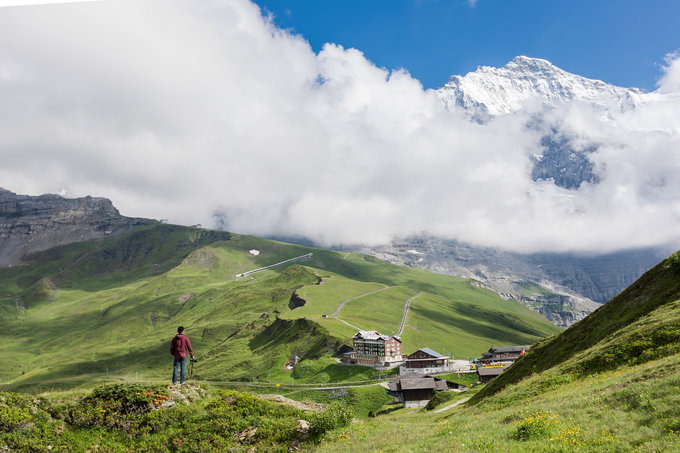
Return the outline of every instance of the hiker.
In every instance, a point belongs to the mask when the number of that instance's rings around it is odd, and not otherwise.
[[[183,334],[184,328],[183,326],[179,326],[177,330],[177,335],[172,339],[171,343],[170,352],[174,356],[173,369],[172,384],[176,384],[177,378],[178,366],[181,366],[180,379],[180,384],[185,384],[185,367],[187,354],[186,353],[187,348],[193,360],[194,355],[189,338]]]

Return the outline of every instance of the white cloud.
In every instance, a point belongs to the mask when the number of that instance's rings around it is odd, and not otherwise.
[[[124,215],[167,218],[176,223],[212,225],[215,210],[224,212],[232,230],[245,233],[305,236],[325,244],[387,241],[393,236],[427,231],[470,242],[519,250],[607,250],[677,241],[680,224],[680,139],[678,112],[678,60],[670,58],[658,89],[641,108],[603,120],[600,113],[578,105],[552,114],[577,138],[602,144],[592,158],[604,175],[602,183],[571,191],[531,179],[531,156],[539,151],[540,133],[526,128],[526,116],[504,116],[482,126],[445,111],[436,96],[403,70],[391,72],[373,65],[360,51],[329,44],[316,55],[303,38],[275,28],[253,3],[243,0],[159,1],[112,1],[61,8],[10,8],[0,14],[0,186],[21,193],[67,192],[110,197]]]
[[[680,93],[680,50],[670,53],[665,56],[665,60],[666,66],[662,68],[663,70],[663,75],[659,81],[658,84],[659,91],[663,93]]]
[[[95,1],[101,1],[99,0],[0,0],[0,7],[21,6],[32,6],[37,5],[56,4],[79,3]]]

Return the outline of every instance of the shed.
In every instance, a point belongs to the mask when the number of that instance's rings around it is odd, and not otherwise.
[[[389,394],[395,397],[395,400],[403,403],[405,408],[415,408],[424,407],[432,398],[435,390],[439,391],[464,388],[461,384],[429,376],[424,376],[417,373],[406,373],[400,377],[388,382]]]
[[[489,381],[503,373],[512,363],[508,363],[501,367],[500,366],[490,367],[478,367],[477,372],[479,376],[480,383],[488,383]]]

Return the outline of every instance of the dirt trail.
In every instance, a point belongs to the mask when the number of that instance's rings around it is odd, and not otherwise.
[[[332,315],[329,316],[332,318],[337,318],[339,314],[344,307],[347,303],[382,291],[386,290],[390,288],[389,286],[385,285],[383,288],[366,293],[346,300],[341,303]]]
[[[319,411],[325,409],[327,405],[319,403],[308,402],[304,402],[293,400],[282,395],[272,394],[261,394],[257,397],[264,399],[292,406],[302,410]]]
[[[417,294],[406,301],[404,311],[402,318],[400,327],[398,332],[395,336],[400,337],[404,329],[411,301],[412,301],[421,295],[420,291],[419,290]]]
[[[472,398],[470,397],[466,397],[452,404],[446,406],[440,409],[435,410],[433,413],[439,413],[447,410],[462,404],[466,402]]]

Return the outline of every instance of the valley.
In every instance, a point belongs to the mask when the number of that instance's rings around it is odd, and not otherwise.
[[[58,247],[27,258],[32,264],[0,269],[3,336],[9,347],[9,364],[0,377],[15,389],[45,389],[46,384],[66,389],[87,382],[93,375],[122,374],[132,378],[143,373],[146,379],[163,379],[170,366],[167,344],[178,324],[186,327],[199,359],[201,376],[208,380],[254,380],[330,382],[337,378],[339,366],[332,359],[357,330],[339,320],[364,329],[396,334],[400,328],[406,301],[412,298],[402,335],[405,351],[427,346],[449,352],[460,358],[475,357],[494,344],[528,344],[558,332],[559,328],[515,301],[505,301],[493,292],[473,285],[470,280],[387,264],[367,255],[343,253],[292,245],[258,238],[208,230],[159,224],[138,227],[115,237]],[[242,277],[238,275],[310,253],[308,261],[292,262]],[[372,376],[372,370],[353,366],[353,376]],[[289,370],[284,366],[292,356],[300,357],[300,366]],[[294,294],[306,303],[296,309],[291,303]],[[331,316],[347,300],[336,317]],[[259,250],[256,257],[248,251]]]
[[[504,373],[485,386],[475,384],[465,374],[445,376],[473,386],[463,393],[443,393],[434,405],[421,410],[396,406],[378,383],[365,380],[371,375],[354,375],[355,368],[342,368],[327,359],[301,361],[293,371],[295,382],[286,383],[251,382],[252,386],[221,381],[191,381],[187,386],[168,387],[167,383],[120,383],[119,377],[90,376],[92,380],[68,391],[43,388],[40,400],[28,394],[0,392],[0,407],[4,411],[0,441],[19,450],[39,451],[47,444],[57,451],[85,451],[96,445],[104,449],[157,449],[161,451],[238,451],[242,449],[329,452],[360,451],[472,451],[546,452],[677,451],[680,447],[680,399],[680,299],[680,251],[654,267],[612,301],[569,329],[540,341]],[[264,279],[272,289],[282,280],[310,290],[307,304],[286,312],[284,303],[276,306],[290,318],[276,320],[248,340],[245,331],[258,331],[252,322],[235,335],[255,351],[265,345],[275,346],[277,337],[300,349],[302,343],[323,349],[328,343],[315,341],[335,328],[335,320],[324,318],[329,330],[290,314],[320,301],[316,308],[324,312],[338,305],[320,297],[324,284],[380,298],[394,289],[403,297],[409,291],[354,280],[355,287],[343,286],[340,264],[353,258],[362,262],[366,257],[347,255],[318,257],[328,252],[313,251],[317,271],[333,265],[335,272],[324,283],[302,266],[293,265]],[[265,255],[284,245],[260,239],[233,236],[226,241],[243,241],[243,251],[258,245]],[[225,257],[221,240],[182,262],[218,263],[207,255]],[[325,387],[315,379],[327,372],[328,381],[343,380],[341,370],[352,370],[352,382]],[[213,347],[202,359],[229,361],[229,351]],[[372,269],[393,284],[400,281],[394,269],[380,267]],[[229,272],[252,266],[252,255],[236,252],[243,261]],[[360,310],[351,312],[358,322],[367,322]],[[393,310],[390,326],[399,321],[399,310]],[[346,302],[342,313],[361,298]],[[256,371],[259,365],[251,360],[247,365]],[[183,277],[197,273],[184,268]],[[271,373],[273,382],[282,378]],[[233,352],[238,348],[227,340]],[[415,309],[421,298],[412,301]],[[31,391],[42,390],[38,384]]]

